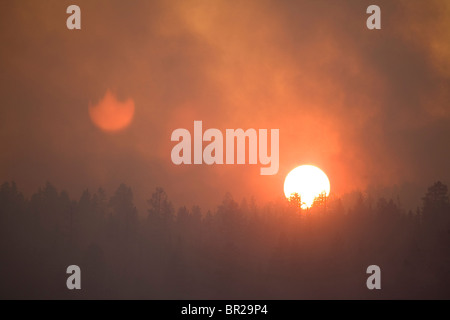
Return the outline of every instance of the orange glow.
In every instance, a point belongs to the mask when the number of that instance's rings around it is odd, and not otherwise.
[[[311,207],[316,197],[320,196],[320,194],[325,193],[327,197],[330,192],[330,181],[324,172],[320,169],[311,165],[302,165],[290,171],[285,180],[284,186],[284,190],[286,198],[289,198],[296,193],[301,197],[302,207],[304,209]]]
[[[99,102],[97,105],[89,106],[89,114],[93,123],[103,131],[112,132],[118,131],[128,127],[132,120],[134,115],[135,109],[134,101],[130,98],[123,102],[118,100],[112,92],[108,90],[103,98]]]

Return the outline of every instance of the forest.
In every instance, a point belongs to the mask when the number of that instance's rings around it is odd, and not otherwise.
[[[0,299],[450,299],[450,208],[447,186],[439,181],[425,189],[421,206],[414,212],[405,210],[397,200],[381,198],[372,202],[363,192],[351,207],[345,208],[340,199],[318,198],[311,208],[302,210],[299,197],[261,205],[252,200],[235,201],[229,193],[214,210],[203,212],[199,206],[175,208],[162,187],[150,192],[146,212],[138,212],[134,204],[132,188],[122,183],[111,196],[101,188],[94,192],[85,190],[77,200],[48,183],[29,197],[25,197],[14,182],[5,182],[0,188]],[[81,270],[81,290],[68,290],[66,286],[66,267],[77,264]],[[368,290],[366,268],[377,264],[381,269],[381,290]]]

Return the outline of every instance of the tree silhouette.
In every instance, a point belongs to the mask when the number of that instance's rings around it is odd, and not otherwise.
[[[316,209],[320,209],[321,213],[325,213],[327,209],[327,196],[325,191],[324,191],[319,194],[319,195],[315,197],[312,205],[311,208]]]
[[[423,210],[424,214],[443,214],[448,210],[449,204],[448,187],[442,183],[443,182],[438,181],[428,188],[428,190],[423,199]]]
[[[448,191],[448,187],[440,181],[438,181],[429,187],[425,195],[422,199],[423,201],[423,205],[422,210],[424,222],[429,226],[433,225],[437,227],[441,226],[445,226],[448,224],[450,215],[450,209]]]
[[[183,207],[180,207],[177,213],[177,223],[182,226],[188,226],[189,222],[190,214],[186,206],[181,206]]]
[[[301,197],[298,193],[295,193],[291,194],[288,200],[290,205],[295,208],[302,209],[302,206],[306,204],[305,203],[301,201]]]
[[[388,298],[450,298],[450,255],[449,200],[447,187],[440,182],[433,184],[424,195],[422,209],[415,213],[404,209],[401,202],[380,198],[371,207],[370,195],[356,197],[348,210],[341,199],[326,198],[327,211],[323,210],[325,198],[318,199],[306,216],[298,213],[302,204],[299,196],[262,205],[243,200],[238,203],[230,194],[226,194],[222,202],[203,216],[200,206],[180,206],[175,217],[173,206],[162,188],[157,188],[148,201],[148,215],[139,216],[133,201],[133,191],[122,183],[109,199],[103,188],[94,193],[86,189],[74,200],[66,193],[47,183],[29,198],[25,197],[13,182],[0,185],[0,256],[1,260],[0,287],[0,298],[63,298],[212,299],[275,299],[326,298],[374,298],[369,291],[361,290],[365,280],[359,276],[369,264],[377,263],[386,271],[384,276],[385,288],[377,297]],[[65,268],[72,264],[80,264],[85,285],[80,292],[75,293],[65,289]]]
[[[167,195],[163,189],[158,187],[152,195],[152,196],[147,202],[150,207],[148,210],[148,216],[151,223],[158,225],[162,224],[163,225],[169,225],[173,220],[173,212],[174,210],[171,202],[168,200]]]
[[[133,194],[131,188],[122,183],[111,198],[108,205],[112,208],[111,217],[111,224],[112,230],[118,240],[128,240],[136,232],[137,222],[137,210],[133,203]]]

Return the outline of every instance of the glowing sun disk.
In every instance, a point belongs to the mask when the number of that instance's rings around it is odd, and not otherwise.
[[[285,179],[284,187],[284,191],[286,198],[289,198],[296,193],[301,197],[302,207],[304,209],[311,207],[316,197],[317,197],[324,193],[328,196],[330,192],[330,182],[326,174],[320,169],[311,165],[302,165],[289,172]]]

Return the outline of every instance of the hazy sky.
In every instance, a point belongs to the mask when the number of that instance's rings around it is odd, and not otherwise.
[[[238,199],[253,195],[260,200],[269,200],[283,196],[283,183],[286,174],[296,166],[307,163],[320,166],[330,178],[332,194],[339,195],[370,186],[388,187],[410,183],[426,187],[436,180],[450,181],[450,1],[435,1],[265,1],[215,1],[99,1],[23,0],[0,2],[0,98],[0,181],[14,180],[27,195],[48,181],[78,198],[84,188],[94,189],[103,185],[110,195],[122,181],[132,187],[139,206],[160,185],[178,205],[198,203],[205,207],[218,204],[228,190]],[[204,128],[280,129],[280,170],[276,176],[259,175],[260,166],[217,165],[177,166],[171,163],[170,152],[175,143],[170,141],[171,132],[179,127],[193,130],[193,120],[202,120]],[[134,102],[135,114],[129,126],[123,131],[112,133],[102,131],[89,119],[89,106],[99,103],[109,89],[120,99]],[[69,31],[66,27],[66,7],[71,4],[80,5],[82,15],[82,30]],[[369,31],[366,27],[366,8],[371,4],[380,5],[382,14],[382,30]]]

